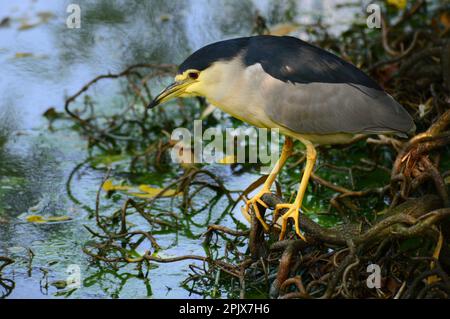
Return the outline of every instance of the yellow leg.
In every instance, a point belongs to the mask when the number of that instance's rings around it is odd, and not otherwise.
[[[269,227],[264,220],[261,215],[259,211],[257,203],[258,203],[267,208],[267,206],[261,199],[262,196],[267,193],[270,193],[270,189],[281,169],[284,165],[286,161],[292,153],[293,143],[292,139],[286,136],[281,155],[277,162],[268,176],[261,190],[251,199],[246,202],[245,208],[243,208],[243,212],[244,216],[247,215],[251,204],[252,205],[257,218],[260,222],[266,232],[269,232]]]
[[[306,147],[306,162],[303,175],[301,181],[298,192],[293,204],[278,204],[275,209],[275,217],[278,216],[280,209],[288,208],[288,210],[282,217],[282,226],[280,236],[280,240],[284,239],[286,231],[287,223],[289,218],[293,218],[296,232],[301,239],[306,240],[300,231],[299,222],[299,213],[310,176],[312,172],[317,156],[314,146],[310,141],[306,140],[300,140]]]

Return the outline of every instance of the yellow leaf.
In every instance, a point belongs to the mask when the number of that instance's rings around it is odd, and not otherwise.
[[[43,217],[38,215],[31,215],[26,217],[27,222],[34,223],[45,223],[45,221]]]
[[[156,196],[164,190],[161,188],[156,188],[146,185],[141,185],[137,187],[142,193],[136,192],[136,186],[118,185],[114,185],[111,180],[106,180],[102,186],[102,189],[107,192],[116,190],[121,191],[125,191],[129,195],[141,198],[151,198]],[[168,189],[160,196],[165,197],[170,197],[181,194],[179,193],[177,194],[177,191],[173,189]]]
[[[32,53],[22,52],[17,52],[14,57],[15,58],[21,58],[32,57],[33,55]]]
[[[131,186],[121,185],[114,185],[112,181],[112,180],[109,180],[109,179],[104,182],[102,187],[104,191],[108,192],[110,191],[117,190],[121,191],[120,190],[124,191],[132,189],[132,187]]]
[[[236,162],[235,160],[235,156],[233,155],[229,155],[227,156],[226,156],[218,161],[219,164],[232,164]]]
[[[163,189],[159,188],[154,188],[150,186],[146,185],[140,185],[138,189],[147,194],[142,194],[145,195],[147,197],[149,196],[154,197],[159,194],[160,194]],[[173,189],[167,189],[162,195],[162,196],[167,197],[169,197],[177,195],[177,191]]]
[[[102,186],[103,190],[107,192],[113,190],[113,184],[111,180],[106,180],[103,184]]]
[[[33,28],[39,25],[39,23],[30,24],[25,22],[26,23],[22,23],[19,27],[18,30],[21,31],[28,30]]]
[[[161,22],[166,22],[172,19],[172,15],[168,14],[164,14],[159,17],[159,18]]]
[[[27,222],[34,223],[39,223],[56,222],[67,221],[72,219],[71,217],[65,216],[53,216],[45,218],[39,215],[30,215],[26,217]]]
[[[387,3],[396,7],[397,9],[402,10],[405,8],[407,4],[407,0],[387,0]]]

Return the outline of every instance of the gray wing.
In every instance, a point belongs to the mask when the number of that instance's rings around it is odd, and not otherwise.
[[[316,82],[307,84],[295,83],[283,83],[275,96],[271,94],[273,98],[267,103],[266,112],[269,117],[280,125],[298,133],[311,134],[356,133],[412,133],[415,129],[414,122],[406,110],[389,95],[382,90],[366,87],[361,85],[344,83],[320,83]]]

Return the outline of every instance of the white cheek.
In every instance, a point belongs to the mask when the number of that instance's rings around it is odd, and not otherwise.
[[[201,85],[199,85],[199,82],[196,82],[187,87],[185,91],[185,95],[186,94],[193,96],[191,95],[203,95],[202,91],[201,90]]]

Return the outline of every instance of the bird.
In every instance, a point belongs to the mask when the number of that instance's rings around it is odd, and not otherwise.
[[[292,153],[294,140],[299,140],[306,148],[306,161],[296,196],[293,203],[282,203],[275,206],[273,221],[278,220],[281,208],[286,211],[281,217],[281,228],[279,239],[284,239],[289,219],[293,219],[296,234],[302,239],[306,241],[299,224],[299,217],[305,192],[317,158],[317,152],[315,146],[347,143],[357,136],[374,134],[395,135],[403,137],[414,134],[416,128],[413,119],[406,109],[384,90],[370,77],[357,67],[334,54],[300,39],[290,36],[259,35],[229,39],[207,45],[194,52],[180,64],[174,81],[155,97],[148,107],[153,108],[174,98],[199,96],[205,98],[208,102],[234,117],[256,127],[279,130],[285,137],[280,157],[256,195],[246,201],[243,211],[248,214],[251,207],[266,233],[271,230],[259,211],[258,204],[268,208],[261,198],[264,194],[269,193],[272,186],[286,161]]]

